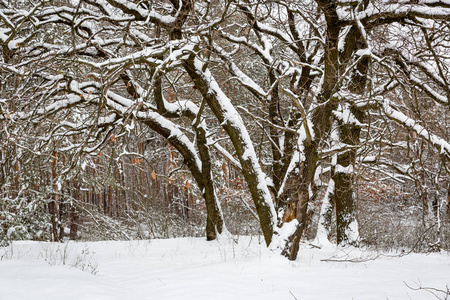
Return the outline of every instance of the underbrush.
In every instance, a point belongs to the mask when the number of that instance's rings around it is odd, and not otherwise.
[[[436,211],[424,212],[418,199],[413,198],[401,199],[393,197],[385,197],[381,200],[359,194],[358,203],[358,217],[360,236],[360,244],[374,250],[385,251],[416,252],[450,251],[450,220],[446,219],[444,207],[440,207],[440,221],[436,215]],[[79,204],[78,241],[153,239],[185,237],[205,237],[206,214],[204,204],[200,203],[186,209],[181,214],[179,209],[155,202],[151,205],[140,204],[116,216],[111,216],[92,206]],[[41,195],[28,195],[27,197],[3,198],[0,202],[0,241],[4,247],[12,240],[40,240],[47,241],[51,239],[51,217],[47,210],[48,200]],[[250,199],[241,192],[237,194],[221,194],[221,205],[228,231],[234,235],[261,236],[259,223]],[[310,223],[304,234],[306,240],[314,239],[317,226],[320,205],[310,205]],[[67,240],[70,229],[69,218],[65,218],[61,227],[65,232],[63,240]],[[332,225],[329,240],[335,243],[335,230]]]
[[[443,250],[450,251],[450,220],[445,217],[444,209],[439,209],[440,220],[436,217],[437,212],[424,211],[422,207],[414,203],[418,202],[416,198],[401,202],[386,199],[381,202],[366,200],[360,200],[359,204],[358,219],[359,219],[361,242],[365,245],[378,250],[396,250],[408,252],[426,252]]]
[[[189,209],[188,217],[182,216],[166,207],[160,205],[153,207],[145,207],[145,209],[131,210],[118,217],[114,217],[108,216],[97,210],[92,210],[84,209],[82,220],[79,233],[79,238],[86,241],[107,240],[122,240],[171,238],[184,237],[205,237],[206,213],[204,209],[198,207]],[[226,224],[227,230],[232,234],[237,236],[242,235],[262,235],[259,226],[259,222],[250,211],[251,208],[240,202],[223,201],[222,206],[222,210]]]
[[[94,258],[95,252],[91,251],[87,244],[78,244],[75,246],[69,241],[62,243],[39,243],[37,247],[24,247],[24,245],[18,246],[17,247],[12,243],[4,247],[0,247],[0,261],[5,260],[20,260],[24,257],[31,256],[43,260],[51,266],[66,266],[90,273],[94,275],[98,274],[98,265]]]
[[[16,197],[10,197],[6,196],[0,198],[0,246],[4,246],[13,240],[50,240],[51,221],[51,217],[47,210],[48,202],[50,201],[48,195],[39,193],[24,195],[23,193],[19,193]]]

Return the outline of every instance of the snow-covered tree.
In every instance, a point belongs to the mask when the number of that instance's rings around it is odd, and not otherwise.
[[[213,239],[225,229],[212,172],[213,155],[221,155],[243,174],[254,203],[266,243],[291,259],[296,259],[300,240],[308,223],[308,206],[327,188],[323,218],[328,218],[333,202],[336,212],[337,244],[358,243],[355,190],[356,178],[367,168],[397,180],[416,180],[415,171],[427,169],[416,157],[404,157],[396,162],[386,149],[396,149],[397,154],[407,152],[410,144],[420,141],[430,146],[427,150],[440,157],[438,187],[448,178],[449,144],[447,140],[448,128],[440,128],[429,121],[446,115],[450,99],[449,74],[449,31],[450,5],[445,1],[384,1],[378,0],[334,1],[328,0],[276,1],[246,0],[224,1],[194,1],[190,0],[150,1],[107,0],[42,1],[0,2],[0,38],[2,45],[1,71],[2,83],[13,88],[1,98],[0,114],[2,133],[9,141],[26,150],[37,154],[49,150],[67,155],[71,161],[61,173],[66,174],[79,165],[81,156],[99,154],[108,141],[120,139],[137,126],[152,129],[178,150],[203,195],[207,209],[207,238]],[[33,140],[14,139],[9,126],[35,127]],[[387,129],[399,131],[394,138],[386,137]]]

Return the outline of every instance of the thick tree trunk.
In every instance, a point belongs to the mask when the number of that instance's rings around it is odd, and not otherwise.
[[[52,235],[53,241],[58,242],[59,240],[59,236],[58,232],[59,226],[58,227],[59,221],[59,220],[57,216],[59,215],[59,211],[57,203],[58,203],[58,200],[56,199],[51,200],[48,205],[49,207],[49,212],[51,216],[51,222],[52,226],[51,231],[52,229]]]
[[[71,211],[70,230],[70,234],[69,236],[70,240],[77,240],[78,236],[79,217],[79,215],[75,207],[73,205]]]
[[[355,243],[358,236],[358,227],[356,217],[356,200],[354,196],[354,179],[355,181],[354,169],[356,161],[357,148],[352,148],[342,153],[338,154],[336,167],[333,177],[335,184],[334,202],[336,206],[336,217],[337,239],[337,244]],[[360,131],[360,127],[356,124],[344,123],[348,120],[343,120],[343,122],[339,127],[339,131],[340,141],[346,145],[355,146],[359,145]],[[351,113],[358,121],[362,120],[362,113],[352,108]]]
[[[298,221],[298,225],[294,234],[290,236],[286,244],[282,253],[291,260],[296,260],[299,247],[299,243],[306,225],[307,220],[306,216],[309,200],[309,191],[312,187],[318,159],[319,159],[318,150],[319,145],[324,136],[330,131],[332,123],[332,111],[337,105],[330,100],[338,82],[339,78],[339,59],[338,44],[340,28],[339,23],[339,19],[336,10],[336,5],[333,1],[325,0],[319,0],[318,3],[324,13],[327,25],[325,52],[325,69],[321,94],[317,96],[318,100],[321,105],[316,108],[312,117],[314,136],[311,142],[307,140],[303,141],[305,161],[300,162],[299,183],[299,189],[296,203],[290,205],[295,207],[295,217]]]
[[[344,152],[337,155],[337,162],[333,178],[335,185],[334,202],[336,206],[336,214],[337,244],[355,243],[359,235],[358,230],[358,225],[356,217],[356,200],[354,196],[354,184],[355,178],[354,169],[356,161],[357,151],[356,146],[360,144],[361,125],[357,123],[362,123],[364,118],[364,112],[361,110],[343,103],[341,108],[350,112],[348,119],[342,119],[338,121],[339,125],[338,130],[340,142],[350,146],[355,146]],[[368,47],[361,34],[360,30],[357,26],[353,26],[349,31],[344,42],[346,46],[340,57],[342,72],[349,63],[351,58],[355,51]],[[349,88],[350,92],[360,95],[364,95],[370,61],[369,57],[363,57],[358,62],[349,83]],[[348,114],[342,114],[344,117]]]
[[[336,215],[337,241],[338,244],[345,244],[354,242],[358,233],[357,228],[356,217],[355,211],[356,205],[353,193],[353,174],[344,172],[336,172],[336,173],[333,179],[336,185],[335,195]],[[351,165],[346,166],[351,168]]]
[[[328,239],[331,229],[332,216],[334,207],[334,200],[335,184],[333,179],[330,179],[328,185],[327,190],[324,197],[323,197],[320,214],[319,218],[317,231],[315,240],[314,242],[322,245],[326,243],[330,243]]]
[[[270,129],[271,148],[272,152],[273,168],[273,182],[275,189],[279,189],[280,186],[283,179],[282,166],[282,154],[280,150],[280,131],[271,125]],[[270,86],[274,85],[271,94],[269,104],[269,114],[270,122],[275,125],[280,125],[281,121],[281,116],[279,113],[279,101],[278,84],[276,84],[277,78],[273,72],[274,71],[269,71]]]
[[[207,145],[206,132],[202,126],[207,126],[204,124],[195,124],[196,135],[197,139],[197,145],[202,163],[203,196],[206,202],[207,216],[206,236],[208,241],[216,239],[216,235],[222,233],[224,228],[224,223],[220,205],[215,194],[214,181],[212,177],[211,162],[209,149]]]
[[[310,190],[312,186],[316,169],[316,165],[318,157],[317,152],[317,146],[315,143],[311,143],[304,148],[305,161],[301,162],[299,166],[299,173],[295,177],[298,184],[298,189],[294,192],[295,196],[292,194],[288,197],[295,197],[294,202],[289,204],[283,217],[283,222],[286,223],[295,218],[298,222],[296,230],[294,234],[290,236],[282,252],[282,254],[290,260],[296,260],[298,252],[300,240],[303,234],[304,230],[308,224],[307,210],[310,199]]]
[[[192,54],[188,59],[183,61],[183,65],[199,91],[210,108],[229,136],[239,159],[244,177],[247,183],[258,214],[262,231],[267,245],[271,243],[274,231],[276,216],[272,197],[267,187],[265,176],[257,159],[252,142],[246,129],[238,113],[231,104],[229,99],[220,89],[217,83],[205,65]]]

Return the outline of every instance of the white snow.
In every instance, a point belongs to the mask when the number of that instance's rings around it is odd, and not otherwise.
[[[359,238],[359,227],[358,223],[356,219],[353,219],[346,230],[346,232],[345,233],[348,238],[349,242],[358,242]]]
[[[438,136],[431,133],[417,122],[404,114],[400,111],[395,110],[390,104],[389,100],[385,99],[383,107],[387,116],[392,119],[396,121],[406,127],[416,132],[420,136],[431,143],[439,150],[441,154],[450,157],[450,143],[443,139]]]
[[[345,167],[341,165],[337,164],[335,170],[336,174],[337,173],[352,174],[354,171],[353,165],[351,164]]]
[[[338,299],[437,299],[426,291],[415,291],[407,287],[420,285],[444,290],[450,279],[450,257],[448,253],[412,254],[401,257],[365,252],[352,247],[338,248],[332,246],[319,249],[302,244],[297,261],[292,262],[266,249],[263,240],[256,237],[239,237],[237,244],[223,237],[218,241],[208,242],[201,238],[116,242],[71,242],[67,245],[44,242],[14,242],[11,247],[0,248],[0,298],[9,300],[30,299],[98,300],[173,299],[244,299],[249,300]]]
[[[339,105],[339,107],[337,110],[333,111],[334,116],[338,119],[344,124],[354,125],[360,127],[364,125],[358,121],[358,120],[351,111],[349,105],[347,104],[342,104],[344,105]]]
[[[371,50],[369,49],[361,49],[357,51],[356,51],[355,55],[360,56],[370,56],[371,54]]]
[[[316,237],[313,243],[317,245],[322,246],[330,247],[332,245],[328,239],[328,232],[325,226],[325,215],[327,211],[331,209],[330,197],[334,194],[335,188],[335,183],[333,179],[330,179],[328,185],[327,190],[323,198],[320,213],[317,231]],[[336,156],[338,155],[333,155]]]
[[[283,249],[283,248],[289,240],[289,237],[293,235],[297,229],[299,224],[298,219],[294,219],[291,221],[283,224],[283,227],[276,229],[278,230],[277,235],[274,235],[274,237],[269,247],[274,253],[281,253],[281,249]]]
[[[340,34],[338,44],[338,48],[339,52],[343,52],[345,49],[345,40],[352,26],[349,25],[344,27]]]
[[[20,38],[18,39],[12,40],[8,42],[8,48],[11,50],[13,50],[18,48],[20,43],[21,43],[26,39],[22,38]]]
[[[374,3],[369,4],[365,9],[355,13],[350,13],[345,7],[337,10],[339,17],[339,19],[343,21],[356,20],[360,22],[364,21],[368,19],[374,20],[387,15],[395,15],[402,16],[400,15],[418,16],[422,18],[432,19],[435,18],[446,18],[450,13],[450,8],[444,6],[448,4],[440,2],[444,5],[433,7],[425,5],[433,2],[424,1],[424,4],[412,5],[407,5],[389,1],[387,1],[381,5],[374,5]]]

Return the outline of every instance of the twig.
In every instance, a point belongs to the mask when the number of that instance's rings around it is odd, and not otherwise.
[[[295,300],[298,300],[294,294],[290,291],[288,292],[293,296]]]
[[[421,286],[420,281],[417,285],[417,288],[415,288],[409,285],[405,282],[403,283],[410,289],[416,291],[423,290],[428,292],[435,296],[437,299],[444,300],[448,300],[450,296],[450,290],[448,285],[446,285],[446,291],[444,290],[439,289],[431,287],[425,287]],[[444,298],[441,298],[441,293],[443,294]]]

